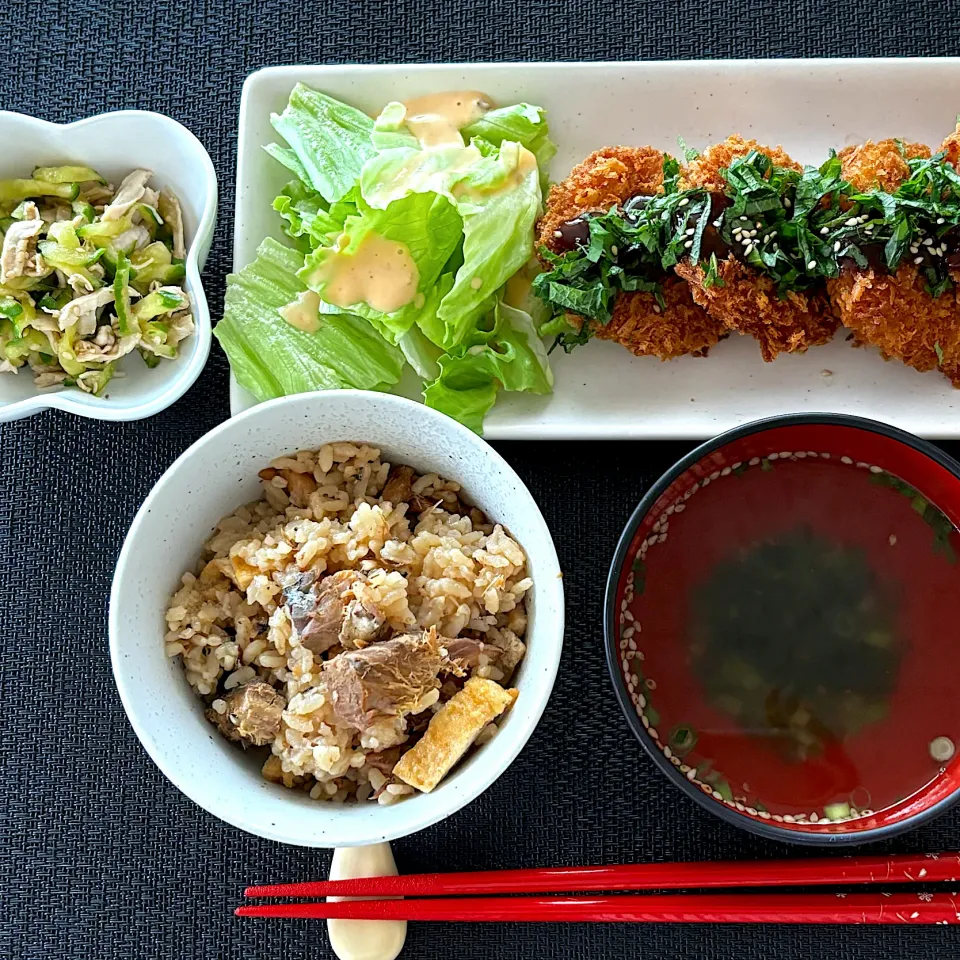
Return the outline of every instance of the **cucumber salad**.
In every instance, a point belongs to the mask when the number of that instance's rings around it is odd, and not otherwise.
[[[149,368],[177,356],[179,343],[194,331],[189,294],[183,289],[185,248],[181,208],[173,192],[150,188],[151,171],[135,169],[116,187],[89,166],[36,167],[30,179],[0,180],[0,372],[15,373],[29,367],[37,387],[73,386],[91,394],[101,396],[123,356],[136,351]]]

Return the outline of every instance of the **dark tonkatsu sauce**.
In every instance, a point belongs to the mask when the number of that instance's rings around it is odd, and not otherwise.
[[[589,243],[590,233],[588,220],[585,215],[562,223],[557,228],[549,246],[557,253],[564,253],[572,251],[578,247],[584,247]]]

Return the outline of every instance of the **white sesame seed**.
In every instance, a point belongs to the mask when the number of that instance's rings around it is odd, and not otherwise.
[[[870,472],[874,474],[879,474],[883,472],[882,468],[876,465],[871,465],[869,468]]]
[[[891,534],[888,538],[888,542],[890,546],[895,546],[897,542],[897,538],[895,534]]]
[[[693,241],[691,240],[687,240],[684,242],[684,246],[687,250],[688,249],[692,247]]]
[[[687,206],[689,202],[689,198],[684,198],[679,202],[678,206],[681,207]]]
[[[811,270],[816,268],[817,264],[815,260],[812,260],[808,262],[808,269],[812,269]]]
[[[821,235],[825,236],[829,234],[829,228],[827,227],[823,227],[820,231]]]
[[[747,222],[748,220],[749,219],[745,216],[741,216],[739,219],[743,222]]]
[[[562,231],[558,229],[554,231],[554,237],[558,238],[562,238],[564,236],[563,235]]]
[[[660,314],[661,310],[660,306],[655,304],[652,309],[655,314]]]
[[[613,256],[617,256],[619,251],[618,252],[618,248],[616,245],[612,245],[611,248],[611,252]]]
[[[757,221],[759,222],[755,222],[755,227],[759,230],[762,226],[761,222]]]
[[[771,234],[766,234],[763,238],[763,243],[767,243],[769,242],[771,238]]]
[[[858,218],[860,223],[863,224],[867,222],[869,218],[869,216],[865,214],[863,214]]]
[[[927,237],[923,239],[922,243],[927,246],[932,246],[933,244],[933,240],[929,237]]]
[[[752,243],[744,249],[744,255],[749,255],[756,250],[756,243]]]
[[[919,257],[915,257],[913,262],[918,265],[922,263],[923,261],[923,257],[921,256],[917,256]]]
[[[688,228],[685,232],[687,236],[693,236],[695,232],[695,228]]]
[[[792,205],[792,201],[788,197],[784,197],[782,201],[784,207],[788,207],[788,208]]]
[[[836,241],[834,244],[833,248],[834,252],[839,252],[840,248],[841,250],[841,245],[840,241]]]
[[[929,746],[929,751],[932,758],[939,762],[945,762],[953,757],[956,748],[954,743],[949,737],[941,736],[932,740]]]
[[[940,217],[936,219],[936,224],[940,225],[944,223],[946,218]]]
[[[915,245],[911,245],[909,249],[912,254],[917,254],[919,251],[919,246]]]
[[[752,237],[756,237],[757,233],[757,229],[754,229],[749,232],[749,236]]]
[[[858,225],[858,217],[852,217],[845,220],[845,225],[850,226],[854,226]]]
[[[864,233],[871,234],[874,230],[874,225],[872,224],[868,224],[864,229]]]

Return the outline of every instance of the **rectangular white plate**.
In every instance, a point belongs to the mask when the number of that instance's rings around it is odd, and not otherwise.
[[[253,260],[258,243],[268,234],[283,239],[271,200],[290,176],[261,149],[275,138],[269,114],[281,111],[294,84],[299,80],[375,115],[385,103],[444,89],[481,89],[502,105],[522,100],[545,106],[558,150],[550,171],[557,180],[589,152],[607,144],[651,145],[676,152],[676,137],[700,148],[734,133],[784,147],[799,162],[821,162],[831,147],[894,136],[937,146],[954,127],[960,107],[960,58],[927,59],[715,61],[615,63],[294,66],[270,68],[253,73],[244,84],[240,114],[234,252],[235,270]],[[732,337],[711,350],[709,359],[684,358],[663,364],[652,358],[635,358],[615,344],[594,342],[567,355],[554,352],[555,393],[546,399],[504,393],[485,422],[487,438],[701,438],[747,421],[789,412],[840,412],[879,419],[933,439],[960,437],[959,393],[938,372],[920,374],[896,362],[884,363],[874,349],[852,349],[841,329],[833,343],[765,364],[752,337]],[[253,397],[231,382],[231,408],[235,414],[253,404]]]

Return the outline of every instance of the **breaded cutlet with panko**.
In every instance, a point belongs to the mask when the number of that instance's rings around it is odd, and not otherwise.
[[[572,249],[577,241],[585,242],[590,235],[583,219],[588,214],[608,212],[636,196],[652,196],[662,192],[665,154],[651,147],[612,146],[597,150],[573,168],[569,176],[551,188],[538,229],[538,245],[558,254]],[[725,328],[694,303],[687,284],[666,272],[661,281],[662,308],[653,292],[625,291],[618,293],[613,305],[611,319],[605,324],[568,312],[565,317],[578,329],[585,322],[592,326],[594,336],[619,343],[637,356],[655,356],[665,360],[689,354],[702,356],[726,334]]]
[[[834,309],[844,326],[853,331],[858,343],[877,347],[885,358],[895,358],[920,371],[940,369],[955,386],[960,386],[960,299],[957,294],[960,271],[952,268],[949,272],[955,284],[934,298],[921,271],[926,246],[941,249],[920,241],[909,249],[915,255],[906,257],[894,273],[887,271],[879,250],[865,269],[848,260],[842,263],[839,277],[827,281],[827,289]],[[881,190],[893,194],[912,173],[906,159],[931,157],[931,150],[923,144],[888,139],[845,148],[838,154],[842,164],[842,176],[857,191]],[[945,139],[942,149],[956,157],[957,133]]]
[[[830,312],[826,298],[819,290],[805,291],[788,290],[781,296],[774,281],[737,257],[731,249],[725,258],[717,257],[716,276],[720,282],[711,282],[703,265],[686,259],[675,266],[676,274],[690,285],[694,301],[728,329],[753,336],[758,340],[764,361],[771,361],[780,353],[804,352],[808,347],[828,343],[836,330],[837,322]],[[745,157],[754,151],[768,157],[775,166],[799,172],[803,169],[778,146],[773,149],[735,134],[721,143],[710,146],[699,156],[689,161],[682,170],[679,185],[680,189],[704,189],[713,194],[729,195],[729,184],[724,173],[737,158]]]

